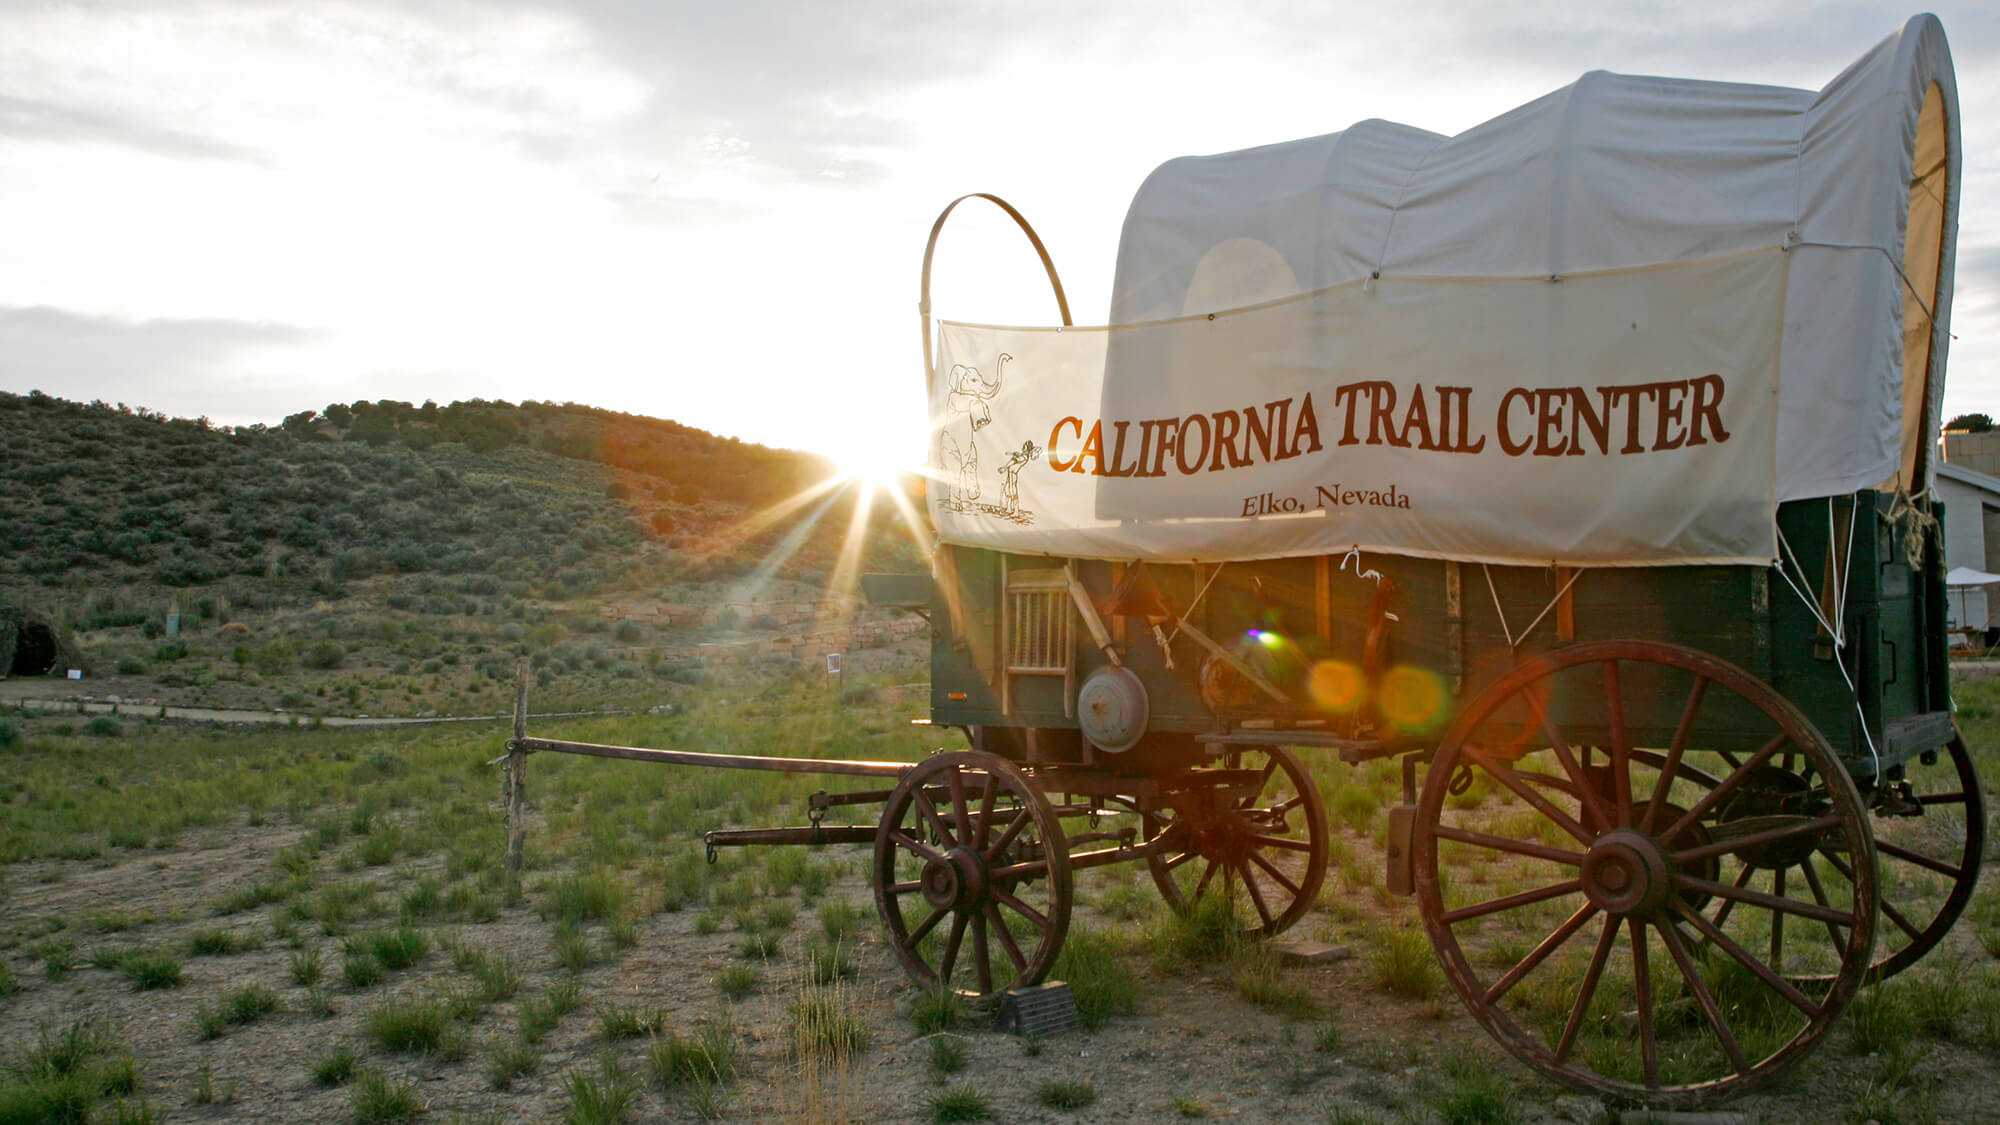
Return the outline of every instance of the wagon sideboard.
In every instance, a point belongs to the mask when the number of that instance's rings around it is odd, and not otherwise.
[[[1144,615],[1118,613],[1114,595],[1135,564],[1077,561],[1069,564],[1110,631],[1121,660],[1147,688],[1150,731],[1195,734],[1243,726],[1336,731],[1414,748],[1436,738],[1457,706],[1523,658],[1580,642],[1636,638],[1680,644],[1723,658],[1767,682],[1804,711],[1865,783],[1876,771],[1951,739],[1941,553],[1935,534],[1925,536],[1914,567],[1889,496],[1864,491],[1855,500],[1790,502],[1779,510],[1783,540],[1797,565],[1564,569],[1495,566],[1373,554],[1331,555],[1213,565],[1146,564],[1143,575],[1171,607],[1264,675],[1293,702],[1238,685],[1231,706],[1213,707],[1202,699],[1201,668],[1216,663],[1184,633],[1171,644],[1173,668]],[[1049,752],[1079,756],[1077,686],[1111,661],[1076,617],[1061,560],[961,547],[940,550],[932,604],[932,716],[944,726],[1036,728]],[[1626,684],[1626,724],[1636,744],[1664,746],[1675,731],[1684,701],[1680,692],[1649,692],[1643,682]],[[1577,742],[1608,743],[1602,692],[1587,689],[1553,704]],[[1760,723],[1711,707],[1700,714],[1697,734],[1705,745],[1736,750],[1765,737]],[[1837,646],[1814,612],[1845,628],[1846,644]]]

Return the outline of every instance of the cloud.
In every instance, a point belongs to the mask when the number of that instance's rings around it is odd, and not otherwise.
[[[0,94],[0,135],[19,139],[58,142],[89,142],[121,145],[166,157],[233,160],[261,163],[263,158],[255,151],[223,141],[166,127],[140,115],[86,105]]]
[[[228,402],[225,421],[273,420],[303,407],[297,402],[302,390],[296,380],[254,376],[245,367],[267,353],[311,343],[318,334],[299,325],[213,318],[130,320],[86,314],[45,306],[0,308],[0,388],[18,393],[34,389],[66,399],[123,402],[179,415],[219,414],[217,401]]]

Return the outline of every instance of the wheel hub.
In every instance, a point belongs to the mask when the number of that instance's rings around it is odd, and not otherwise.
[[[939,909],[955,909],[983,899],[987,883],[985,863],[978,853],[960,845],[951,849],[940,859],[927,862],[920,879],[923,897],[933,907]]]
[[[1653,914],[1663,906],[1672,890],[1670,864],[1657,842],[1639,832],[1620,829],[1600,837],[1585,854],[1580,866],[1580,876],[1584,892],[1592,903],[1609,914],[1620,916]]]

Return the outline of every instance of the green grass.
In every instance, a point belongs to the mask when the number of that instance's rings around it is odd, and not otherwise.
[[[580,988],[573,977],[563,977],[555,981],[542,993],[522,1001],[517,1005],[519,1034],[525,1043],[538,1043],[581,1003]]]
[[[461,1057],[464,1052],[463,1032],[453,1017],[452,1005],[443,998],[391,1000],[372,1010],[363,1019],[362,1030],[385,1050],[449,1057]]]
[[[288,967],[291,977],[297,985],[310,989],[319,984],[323,973],[323,965],[319,948],[313,947],[293,951],[289,958]]]
[[[931,1117],[934,1122],[944,1123],[988,1120],[992,1118],[993,1111],[990,1099],[978,1090],[968,1086],[954,1086],[933,1097],[930,1102]]]
[[[538,1044],[504,1040],[493,1046],[487,1056],[484,1072],[492,1089],[507,1091],[516,1080],[534,1072],[541,1062],[544,1053]]]
[[[845,1058],[865,1050],[869,1041],[869,1035],[851,997],[842,986],[836,985],[829,988],[812,988],[802,991],[788,1008],[790,1041],[795,1054],[803,1057],[825,1059]]]
[[[725,1026],[715,1023],[703,1023],[689,1036],[668,1032],[656,1036],[645,1051],[646,1064],[655,1082],[665,1088],[721,1084],[733,1081],[740,1069],[739,1047],[735,1033]]]
[[[537,908],[543,918],[570,923],[607,920],[625,912],[631,904],[631,892],[610,871],[598,870],[575,875],[557,876],[542,887],[537,899]]]
[[[170,954],[159,950],[131,950],[117,957],[116,968],[130,983],[136,992],[180,987],[185,976],[181,962]]]
[[[1072,926],[1050,972],[1050,978],[1066,982],[1077,1004],[1079,1019],[1085,1028],[1097,1028],[1113,1016],[1129,1014],[1136,1010],[1140,984],[1127,955],[1131,947],[1126,940],[1111,932],[1080,926]]]
[[[614,1125],[625,1120],[639,1092],[637,1084],[617,1066],[612,1057],[608,1056],[601,1063],[599,1074],[595,1076],[580,1068],[565,1072],[560,1083],[564,1100],[562,1119],[565,1125]]]
[[[817,918],[823,932],[828,941],[838,943],[847,941],[854,936],[860,925],[863,915],[860,909],[846,900],[836,899],[821,903],[817,909]]]
[[[721,994],[732,1000],[740,1000],[756,991],[760,982],[760,975],[755,969],[745,965],[732,965],[723,969],[715,978],[716,987]]]
[[[93,1107],[105,1098],[130,1096],[138,1092],[137,1066],[114,1034],[105,1025],[89,1020],[73,1021],[59,1033],[44,1025],[33,1042],[8,1053],[7,1065],[0,1073],[0,1121],[9,1125],[48,1122],[57,1125],[72,1122],[82,1125],[92,1120]]]
[[[344,1085],[353,1078],[360,1066],[361,1056],[351,1043],[342,1043],[338,1047],[314,1060],[309,1069],[315,1084],[322,1086],[337,1086]]]
[[[203,1039],[219,1038],[232,1028],[250,1025],[279,1010],[281,1005],[276,993],[261,985],[247,985],[227,992],[218,1005],[201,1004],[196,1007],[195,1020],[198,1032]]]
[[[1036,1086],[1035,1097],[1037,1102],[1052,1109],[1065,1110],[1081,1109],[1090,1105],[1097,1099],[1093,1083],[1087,1079],[1082,1080],[1050,1081]]]
[[[184,949],[189,956],[217,956],[230,955],[258,948],[262,945],[262,940],[252,934],[212,927],[197,930],[185,940]]]
[[[1252,1003],[1273,1008],[1294,1019],[1307,1019],[1319,1015],[1321,1005],[1306,987],[1283,971],[1276,952],[1265,944],[1247,945],[1239,951],[1234,961],[1233,981],[1239,995]]]
[[[1410,999],[1427,999],[1437,992],[1443,981],[1427,938],[1421,931],[1405,930],[1389,930],[1382,933],[1372,959],[1377,984],[1393,995]]]
[[[599,1034],[605,1041],[612,1042],[657,1035],[664,1028],[666,1021],[665,1013],[657,1008],[628,1008],[613,1006],[601,1011],[599,1017]]]
[[[956,1029],[968,1019],[969,1013],[966,1001],[954,992],[942,989],[931,989],[920,994],[911,1001],[910,1019],[918,1032],[925,1035]]]
[[[941,1033],[929,1037],[926,1052],[926,1065],[935,1076],[945,1077],[964,1069],[969,1059],[968,1041],[953,1035]]]
[[[363,1070],[348,1083],[349,1102],[356,1125],[399,1125],[413,1121],[426,1110],[414,1081],[399,1083],[373,1070]]]

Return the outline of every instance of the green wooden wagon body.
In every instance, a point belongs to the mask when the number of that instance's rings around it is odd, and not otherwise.
[[[1862,492],[1856,498],[1784,504],[1778,516],[1791,561],[1772,568],[1729,566],[1605,568],[1575,572],[1376,555],[1273,559],[1208,567],[1150,564],[1147,579],[1207,635],[1231,647],[1290,697],[1289,705],[1258,691],[1219,708],[1204,702],[1199,678],[1204,652],[1179,638],[1173,669],[1143,619],[1112,612],[1123,566],[1085,560],[1069,564],[1119,637],[1116,648],[1147,689],[1150,733],[1167,737],[1264,728],[1380,738],[1389,749],[1433,745],[1461,700],[1470,698],[1522,659],[1584,642],[1637,639],[1683,645],[1724,659],[1770,685],[1805,713],[1862,783],[1952,739],[1942,558],[1936,534],[1920,536],[1915,560],[1885,494]],[[932,722],[981,730],[983,745],[1008,757],[1028,758],[1026,731],[1037,731],[1036,755],[1156,773],[1184,755],[1186,738],[1150,737],[1123,755],[1099,754],[1077,735],[1076,687],[1110,660],[1073,621],[1068,590],[1043,579],[1066,561],[955,546],[942,550],[932,611]],[[1664,746],[1672,739],[1684,700],[1676,693],[1648,691],[1627,683],[1625,723],[1635,744]],[[1610,738],[1603,692],[1575,683],[1551,710],[1578,742],[1604,746]],[[1750,751],[1767,735],[1756,719],[1706,707],[1693,737],[1704,746]],[[1313,669],[1328,662],[1349,672],[1337,699],[1315,699]],[[1389,585],[1383,620],[1376,609],[1379,586],[1366,572],[1379,572]],[[1413,698],[1382,704],[1383,679]],[[1815,611],[1848,637],[1838,647]],[[1370,631],[1380,631],[1381,656],[1369,659]]]

